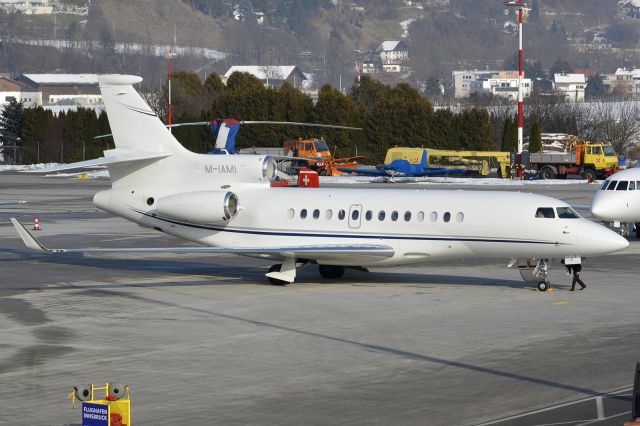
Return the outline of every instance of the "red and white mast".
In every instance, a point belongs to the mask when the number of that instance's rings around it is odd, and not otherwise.
[[[176,55],[174,54],[171,46],[169,46],[168,55],[168,123],[166,123],[170,126],[172,125],[172,102],[171,91],[172,69],[172,57]],[[173,41],[174,47],[176,44],[176,27],[174,24],[174,36]],[[169,127],[169,131],[172,132],[172,128],[173,127]]]
[[[172,67],[172,58],[173,54],[170,46],[168,53],[168,125],[171,126],[172,124],[172,108],[171,89]],[[169,127],[169,131],[171,132],[172,127]]]
[[[523,98],[523,94],[522,81],[524,77],[523,66],[523,26],[524,0],[519,0],[518,17],[519,48],[519,64],[518,87],[518,153],[523,152],[523,121],[524,117]]]
[[[524,114],[523,99],[524,95],[523,91],[522,82],[524,78],[523,63],[523,19],[525,10],[529,10],[527,6],[524,2],[524,0],[506,0],[504,2],[505,6],[514,7],[517,9],[518,17],[518,28],[519,44],[518,59],[519,63],[518,84],[518,149],[517,153],[521,153],[523,150],[523,126]]]

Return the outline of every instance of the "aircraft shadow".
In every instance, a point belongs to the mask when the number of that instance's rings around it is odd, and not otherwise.
[[[168,274],[179,276],[211,276],[198,281],[181,282],[153,283],[125,284],[104,284],[105,288],[127,286],[133,287],[192,286],[201,286],[206,279],[208,285],[248,284],[270,285],[264,276],[266,269],[275,262],[251,258],[251,263],[247,265],[224,265],[215,263],[215,256],[196,261],[187,259],[104,258],[79,254],[60,254],[54,255],[38,253],[20,249],[1,249],[0,253],[12,255],[0,258],[0,264],[25,260],[54,265],[64,265],[109,270],[129,271]],[[299,269],[296,285],[323,283],[351,285],[385,285],[446,286],[481,286],[504,287],[518,289],[530,286],[518,279],[501,279],[450,274],[440,274],[376,271],[367,273],[348,269],[343,278],[336,280],[326,280],[320,277],[315,264]],[[99,281],[95,274],[89,274],[85,278],[92,281]],[[97,288],[94,284],[90,288]]]

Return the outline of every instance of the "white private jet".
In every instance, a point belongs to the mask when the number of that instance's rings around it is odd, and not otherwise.
[[[459,258],[511,258],[511,266],[519,259],[536,259],[532,265],[539,289],[548,289],[547,271],[548,259],[603,255],[628,247],[626,239],[600,225],[582,218],[564,202],[545,196],[509,192],[357,188],[312,188],[271,186],[276,174],[276,162],[267,155],[207,155],[190,152],[179,143],[133,88],[142,78],[123,75],[105,75],[98,78],[116,147],[98,159],[51,168],[42,172],[102,165],[108,166],[113,188],[96,193],[93,203],[99,208],[142,225],[197,243],[200,247],[50,249],[38,242],[16,219],[12,221],[26,245],[31,249],[56,253],[101,252],[162,252],[231,253],[277,260],[266,275],[272,284],[283,285],[295,281],[297,266],[304,264],[318,264],[320,274],[325,278],[339,279],[348,267],[357,269],[426,263]]]
[[[615,227],[619,227],[623,233],[628,232],[631,224],[635,225],[636,238],[640,238],[640,168],[631,168],[616,173],[608,177],[599,190],[595,194],[590,207],[592,215],[598,219],[607,222],[612,222]]]

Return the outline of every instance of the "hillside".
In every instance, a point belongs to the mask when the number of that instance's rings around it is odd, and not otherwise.
[[[177,45],[213,48],[229,53],[226,60],[218,62],[201,58],[176,58],[176,69],[197,70],[202,76],[213,71],[224,72],[231,64],[296,64],[306,72],[315,72],[317,82],[349,85],[353,79],[355,62],[368,56],[384,40],[403,40],[409,49],[412,82],[430,78],[448,79],[453,68],[514,68],[517,39],[512,23],[516,20],[513,11],[507,11],[500,0],[375,0],[346,2],[335,0],[95,0],[90,3],[89,17],[65,15],[49,16],[0,15],[0,72],[10,73],[63,71],[124,72],[140,73],[159,82],[164,71],[162,58],[109,56],[93,51],[61,51],[50,48],[17,46],[9,40],[24,39],[92,40],[101,48],[123,42],[163,45],[172,44],[175,31]],[[594,66],[604,72],[611,72],[618,66],[637,66],[640,20],[623,15],[616,0],[530,0],[532,10],[525,25],[525,56],[530,63],[536,62],[539,69],[549,69],[558,57],[575,67]],[[379,73],[379,78],[393,83],[395,77]],[[259,24],[255,12],[262,12],[265,20]]]

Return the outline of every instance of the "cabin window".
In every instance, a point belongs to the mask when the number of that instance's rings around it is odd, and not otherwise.
[[[306,143],[305,146],[305,150],[309,151],[313,150],[313,144],[309,143]]]
[[[553,208],[547,207],[543,207],[545,208],[538,208],[535,215],[536,218],[555,218],[555,216]]]
[[[393,221],[397,221],[399,215],[397,211],[393,211],[391,215],[391,220]]]
[[[451,213],[449,212],[445,212],[443,216],[444,223],[445,222],[449,222],[451,218]]]
[[[636,182],[634,181],[630,181],[629,184],[628,190],[636,190]]]
[[[344,220],[346,216],[346,214],[345,210],[340,210],[338,214],[339,221],[340,220]]]
[[[605,181],[602,186],[601,189],[602,190],[606,190],[607,188],[607,187],[611,181],[609,180],[605,180]]]
[[[302,219],[306,219],[307,215],[307,211],[306,209],[302,209],[300,212],[300,218]]]
[[[610,184],[606,189],[607,190],[614,190],[616,186],[618,181],[612,180]]]
[[[360,212],[358,211],[360,210],[353,210],[352,213],[351,217],[354,221],[358,220]]]
[[[618,191],[624,190],[625,191],[627,190],[628,184],[630,182],[626,181],[619,181],[617,186],[616,189]]]
[[[416,215],[418,222],[423,222],[425,217],[425,216],[424,212],[420,211]]]
[[[313,218],[315,219],[319,219],[320,215],[320,211],[319,209],[315,209],[313,212]]]
[[[369,221],[371,220],[373,216],[373,212],[370,210],[368,210],[365,215],[366,220]]]
[[[331,209],[327,209],[325,213],[325,217],[328,221],[329,220],[332,218],[333,214],[333,213]]]
[[[410,211],[406,211],[404,215],[404,219],[407,223],[408,222],[411,220],[412,214]]]
[[[579,216],[572,208],[568,207],[560,207],[556,209],[559,218],[570,218],[572,219],[579,218]]]
[[[378,220],[380,221],[384,221],[385,219],[386,214],[385,211],[381,210],[380,212],[379,210],[378,216]]]
[[[295,210],[291,208],[290,208],[287,213],[288,218],[291,219],[295,216]]]
[[[437,212],[431,212],[430,217],[430,221],[432,222],[436,222],[438,217],[438,216]]]
[[[464,218],[464,214],[462,212],[458,212],[456,215],[456,221],[459,223],[463,222]]]

